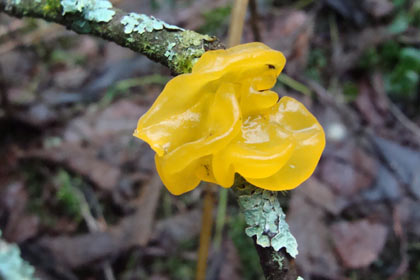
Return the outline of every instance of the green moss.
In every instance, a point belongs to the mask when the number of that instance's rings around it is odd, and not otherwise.
[[[46,3],[47,4],[43,6],[43,10],[45,14],[47,14],[53,12],[57,12],[61,10],[61,2],[58,0],[47,0]]]
[[[81,204],[79,194],[76,189],[82,185],[82,179],[75,177],[71,177],[69,173],[62,169],[61,169],[55,177],[54,179],[59,187],[57,192],[56,197],[64,213],[73,218],[78,222],[80,221],[82,216],[81,211]]]
[[[214,38],[210,36],[206,35],[202,35],[190,30],[186,30],[176,34],[175,41],[176,39],[176,48],[181,51],[174,52],[170,59],[168,56],[170,62],[179,73],[190,73],[194,64],[202,55],[205,51],[204,46],[204,42],[206,41],[210,42],[214,40]]]

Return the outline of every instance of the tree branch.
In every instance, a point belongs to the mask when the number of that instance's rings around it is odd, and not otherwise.
[[[223,48],[223,46],[217,38],[204,35],[167,24],[152,17],[131,13],[127,13],[119,9],[111,7],[106,9],[108,17],[112,13],[112,18],[108,20],[94,19],[83,14],[83,10],[63,14],[63,8],[62,4],[65,0],[44,0],[0,0],[0,10],[14,17],[30,17],[39,18],[65,26],[69,29],[81,34],[88,34],[97,36],[116,43],[121,46],[129,48],[136,52],[146,55],[147,57],[166,66],[175,74],[190,72],[193,64],[205,51],[215,49]],[[105,2],[111,3],[106,0],[101,0]],[[82,0],[78,2],[88,2]],[[140,28],[135,29],[135,27],[144,27]],[[132,21],[127,22],[127,19]],[[126,17],[125,21],[122,20]]]
[[[253,238],[256,249],[258,253],[266,280],[294,280],[298,279],[297,269],[293,258],[297,255],[297,243],[290,231],[285,219],[285,215],[282,210],[277,196],[277,192],[273,192],[260,189],[249,183],[245,179],[240,176],[236,176],[234,184],[232,188],[245,219],[248,226],[245,231],[248,236]]]

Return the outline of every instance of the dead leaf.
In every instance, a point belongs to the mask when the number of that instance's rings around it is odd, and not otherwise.
[[[54,148],[41,150],[35,150],[29,151],[21,156],[24,158],[32,158],[49,161],[55,164],[60,164],[64,165],[73,171],[87,178],[99,188],[110,191],[116,186],[120,176],[120,170],[97,157],[94,150],[82,147],[78,144],[67,143]]]
[[[418,236],[420,235],[420,203],[417,201],[410,198],[404,198],[396,207],[396,214],[398,218],[401,222],[403,226],[404,232]]]
[[[361,82],[359,86],[359,93],[357,96],[355,103],[357,108],[360,112],[364,119],[370,124],[376,127],[383,127],[385,120],[382,114],[376,110],[375,103],[376,101],[371,93],[373,91],[369,84],[365,82]]]
[[[299,253],[296,259],[296,261],[304,275],[308,275],[321,276],[330,279],[339,279],[340,272],[340,268],[333,253],[333,249],[329,242],[330,234],[328,229],[325,224],[325,212],[320,208],[314,206],[306,200],[303,196],[294,194],[290,203],[287,218],[291,231],[297,240]]]
[[[375,72],[372,77],[370,83],[371,81],[372,89],[373,89],[371,93],[372,93],[374,102],[373,102],[377,109],[381,114],[385,114],[388,113],[390,105],[389,103],[389,99],[386,92],[384,79],[382,74],[378,72]]]
[[[153,235],[153,239],[158,240],[161,245],[166,248],[174,247],[174,245],[186,240],[191,239],[198,235],[200,231],[201,227],[201,217],[202,211],[199,209],[195,209],[190,211],[178,214],[167,219],[159,221],[156,226],[155,231]]]
[[[324,154],[323,158],[318,168],[320,173],[321,180],[331,187],[338,194],[342,196],[351,196],[366,188],[370,187],[373,183],[377,175],[377,163],[376,159],[369,155],[352,141],[347,140],[345,143],[333,143],[328,147],[328,151]]]
[[[347,201],[333,193],[330,188],[315,178],[313,177],[303,183],[294,193],[294,195],[298,195],[304,197],[309,200],[317,206],[324,209],[332,214],[337,215],[345,208],[348,203]]]
[[[385,166],[381,164],[379,168],[377,177],[373,186],[362,193],[363,198],[369,201],[375,201],[375,202],[384,200],[395,201],[399,200],[403,195],[403,189],[394,174]]]
[[[219,280],[239,280],[243,279],[240,273],[240,260],[238,252],[231,238],[225,238],[222,245],[223,249],[224,256],[223,257],[223,261],[220,268]]]
[[[420,164],[420,152],[406,147],[404,147],[397,143],[380,137],[375,137],[373,139],[379,150],[379,151],[385,159],[392,170],[403,183],[408,187],[409,191],[415,195],[420,200],[420,173],[418,172]]]
[[[0,199],[1,205],[4,205],[8,213],[7,223],[4,232],[4,238],[10,242],[20,243],[36,235],[39,229],[39,219],[36,215],[32,215],[25,212],[28,196],[23,184],[20,182],[14,182],[9,184],[8,184],[0,194]]]
[[[392,2],[388,0],[365,0],[363,4],[364,5],[364,9],[370,14],[376,18],[380,18],[388,15],[393,11],[394,7]]]
[[[377,259],[385,244],[387,233],[387,229],[384,225],[376,223],[371,223],[366,220],[361,220],[354,222],[339,222],[331,226],[332,238],[338,253],[345,267],[350,268],[360,268],[368,266]]]
[[[275,49],[282,51],[288,60],[287,73],[293,76],[301,71],[306,64],[309,50],[309,42],[313,34],[313,18],[303,11],[287,9],[281,9],[260,18],[264,19],[259,22],[261,33],[262,41],[269,46]],[[251,30],[244,30],[246,31],[244,35],[245,41],[253,41],[253,36]]]
[[[143,188],[142,193],[137,200],[136,210],[134,214],[125,218],[118,224],[114,226],[110,226],[106,231],[100,232],[95,232],[73,236],[47,237],[42,238],[40,242],[41,246],[49,250],[58,261],[65,266],[73,268],[77,268],[119,253],[134,246],[145,246],[148,242],[151,236],[155,213],[162,185],[159,177],[156,173],[147,184]]]
[[[84,81],[85,81],[89,74],[87,70],[86,70],[80,66],[72,68],[71,68],[55,73],[55,77],[54,80],[56,84],[59,88],[72,88],[77,89],[81,87]]]
[[[104,141],[108,138],[115,135],[122,134],[131,135],[137,125],[137,121],[142,114],[146,112],[147,108],[139,106],[127,100],[121,100],[110,106],[101,112],[90,112],[80,117],[73,120],[69,125],[64,133],[65,140],[71,142],[79,142],[86,139],[90,141]]]

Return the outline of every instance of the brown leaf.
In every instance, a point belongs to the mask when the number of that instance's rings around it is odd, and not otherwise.
[[[388,15],[393,11],[394,7],[391,1],[387,0],[365,0],[364,3],[364,7],[367,12],[376,18],[380,18]]]
[[[313,177],[303,183],[294,193],[294,195],[299,195],[304,197],[305,199],[309,200],[317,206],[324,209],[332,214],[337,215],[345,208],[348,203],[347,201],[333,193],[330,188],[315,178]]]
[[[287,69],[288,74],[293,76],[301,71],[306,64],[309,48],[309,42],[312,37],[313,31],[313,17],[307,15],[304,11],[300,11],[287,9],[277,10],[275,12],[268,14],[261,18],[259,26],[261,31],[262,41],[271,47],[278,50],[282,51],[288,60]],[[253,36],[249,30],[244,35],[246,41],[253,41]]]
[[[28,196],[23,184],[20,182],[15,182],[6,186],[3,192],[0,193],[0,203],[7,209],[8,215],[7,223],[5,228],[4,235],[5,239],[10,242],[19,243],[24,241],[36,235],[39,229],[39,218],[35,215],[26,214],[25,210]]]
[[[342,196],[351,196],[366,188],[370,187],[373,183],[377,175],[378,166],[376,159],[369,155],[352,141],[348,141],[344,143],[334,143],[333,145],[325,155],[318,168],[320,173],[321,180],[328,185],[338,194]]]
[[[329,241],[330,237],[329,231],[325,224],[325,212],[320,208],[314,206],[306,200],[302,195],[294,194],[290,203],[287,218],[292,233],[297,240],[299,253],[296,259],[296,261],[302,271],[307,275],[311,274],[324,277],[331,279],[338,279],[340,270]]]
[[[202,214],[200,209],[197,209],[182,213],[181,213],[166,219],[157,222],[155,232],[153,235],[153,238],[159,241],[164,247],[171,246],[185,240],[191,239],[198,235],[200,231],[201,227],[201,214]]]
[[[396,207],[396,216],[402,224],[405,232],[416,236],[420,236],[420,204],[418,201],[408,198],[404,198]]]
[[[420,152],[414,149],[403,146],[396,142],[391,141],[380,137],[373,138],[376,146],[389,167],[391,168],[396,177],[406,185],[411,193],[420,199],[420,175],[418,171],[420,164]]]
[[[359,86],[359,93],[357,96],[355,103],[357,108],[360,112],[364,119],[370,124],[377,127],[383,127],[385,119],[382,114],[376,107],[377,99],[371,86],[366,82],[362,81]]]
[[[371,78],[372,92],[371,91],[373,98],[374,102],[373,102],[377,109],[381,114],[386,114],[389,110],[390,105],[389,103],[389,99],[386,92],[384,79],[383,78],[382,74],[378,72],[375,72]]]
[[[52,162],[56,164],[62,164],[69,168],[73,171],[89,179],[98,187],[108,191],[113,189],[116,185],[120,176],[120,170],[97,157],[94,150],[82,147],[78,144],[71,144],[67,143],[54,148],[41,150],[32,150],[21,156],[27,158],[32,158],[44,160]]]
[[[371,223],[366,220],[361,220],[354,222],[341,222],[334,224],[331,228],[333,240],[338,253],[346,268],[359,268],[368,266],[377,259],[385,244],[387,233],[387,229],[384,225]]]
[[[156,209],[162,185],[159,177],[156,173],[149,182],[144,187],[141,195],[137,200],[136,210],[134,214],[123,219],[119,224],[109,227],[105,232],[96,232],[85,234],[80,234],[75,236],[45,237],[39,242],[43,247],[49,249],[55,258],[62,264],[69,267],[74,268],[83,266],[93,262],[101,260],[114,254],[117,254],[134,246],[142,246],[146,245],[150,238]]]
[[[238,252],[231,238],[225,238],[223,242],[223,251],[224,255],[222,264],[221,264],[219,276],[218,280],[239,280],[243,279],[240,273],[240,260]]]
[[[137,125],[137,122],[140,116],[146,111],[146,107],[142,107],[137,105],[132,102],[126,100],[122,100],[113,104],[101,112],[89,112],[82,116],[73,120],[68,126],[64,134],[65,141],[78,142],[87,139],[94,142],[102,142],[111,136],[121,134],[131,135]]]
[[[55,73],[55,77],[54,80],[57,86],[61,88],[80,88],[85,80],[88,76],[88,71],[83,68],[79,66],[77,67],[71,68]]]

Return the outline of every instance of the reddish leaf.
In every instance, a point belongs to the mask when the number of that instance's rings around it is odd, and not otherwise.
[[[387,228],[381,224],[373,224],[366,220],[361,220],[356,222],[340,222],[335,224],[331,227],[333,240],[339,255],[345,267],[350,268],[359,268],[368,266],[377,259],[385,244],[387,233]]]

